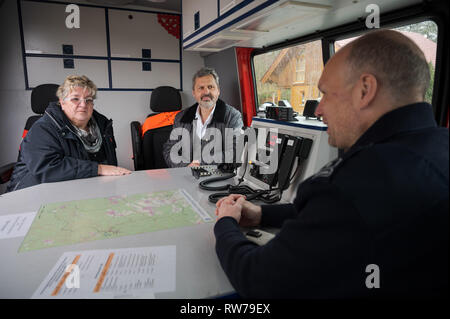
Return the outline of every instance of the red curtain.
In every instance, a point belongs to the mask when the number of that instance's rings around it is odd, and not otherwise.
[[[245,126],[250,126],[252,121],[252,117],[256,115],[255,92],[253,81],[253,78],[251,66],[251,54],[254,49],[252,48],[242,48],[236,47],[236,53],[238,69],[240,87],[241,95],[241,101],[243,117],[243,121]]]

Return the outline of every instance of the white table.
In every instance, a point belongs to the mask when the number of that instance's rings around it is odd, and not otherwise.
[[[203,224],[111,239],[17,253],[24,237],[0,240],[0,298],[30,298],[36,289],[63,253],[69,251],[141,247],[169,245],[176,245],[176,291],[155,294],[156,298],[202,298],[222,296],[233,293],[233,289],[221,267],[215,252],[215,238],[213,232],[214,223]],[[183,188],[214,218],[215,205],[208,202],[209,192],[201,191],[198,187],[198,181],[193,177],[189,168],[176,168],[133,172],[129,175],[113,177],[99,177],[54,183],[42,184],[6,194],[0,195],[0,215],[37,211],[43,203],[77,200],[118,195],[123,195]]]

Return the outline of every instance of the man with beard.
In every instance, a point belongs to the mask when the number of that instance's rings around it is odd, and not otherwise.
[[[172,132],[169,139],[164,145],[163,155],[168,167],[197,166],[203,164],[217,164],[232,161],[236,154],[225,156],[226,142],[226,129],[239,129],[243,126],[242,117],[239,111],[219,99],[220,91],[219,82],[219,78],[215,70],[211,68],[201,68],[193,77],[193,82],[192,93],[197,103],[177,114],[175,118]]]

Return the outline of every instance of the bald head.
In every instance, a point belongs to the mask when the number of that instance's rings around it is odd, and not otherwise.
[[[354,41],[337,52],[326,64],[318,84],[319,89],[323,94],[315,114],[323,118],[324,123],[328,125],[329,144],[345,150],[350,148],[365,131],[382,116],[396,108],[423,101],[430,77],[427,63],[421,50],[410,40],[398,32],[387,30],[379,30],[370,32]]]
[[[402,105],[423,101],[430,81],[430,75],[428,66],[424,54],[421,50],[411,39],[396,31],[383,29],[370,32],[352,42],[342,50],[348,51],[346,60],[349,67],[349,77],[356,79],[363,73],[371,73],[376,77],[379,89],[388,92],[395,104]]]

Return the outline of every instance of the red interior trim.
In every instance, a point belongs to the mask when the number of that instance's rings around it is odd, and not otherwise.
[[[241,94],[241,101],[244,125],[248,127],[251,125],[252,119],[256,114],[256,106],[254,94],[255,90],[254,89],[252,72],[251,65],[251,54],[254,49],[252,48],[236,48],[236,53]]]

